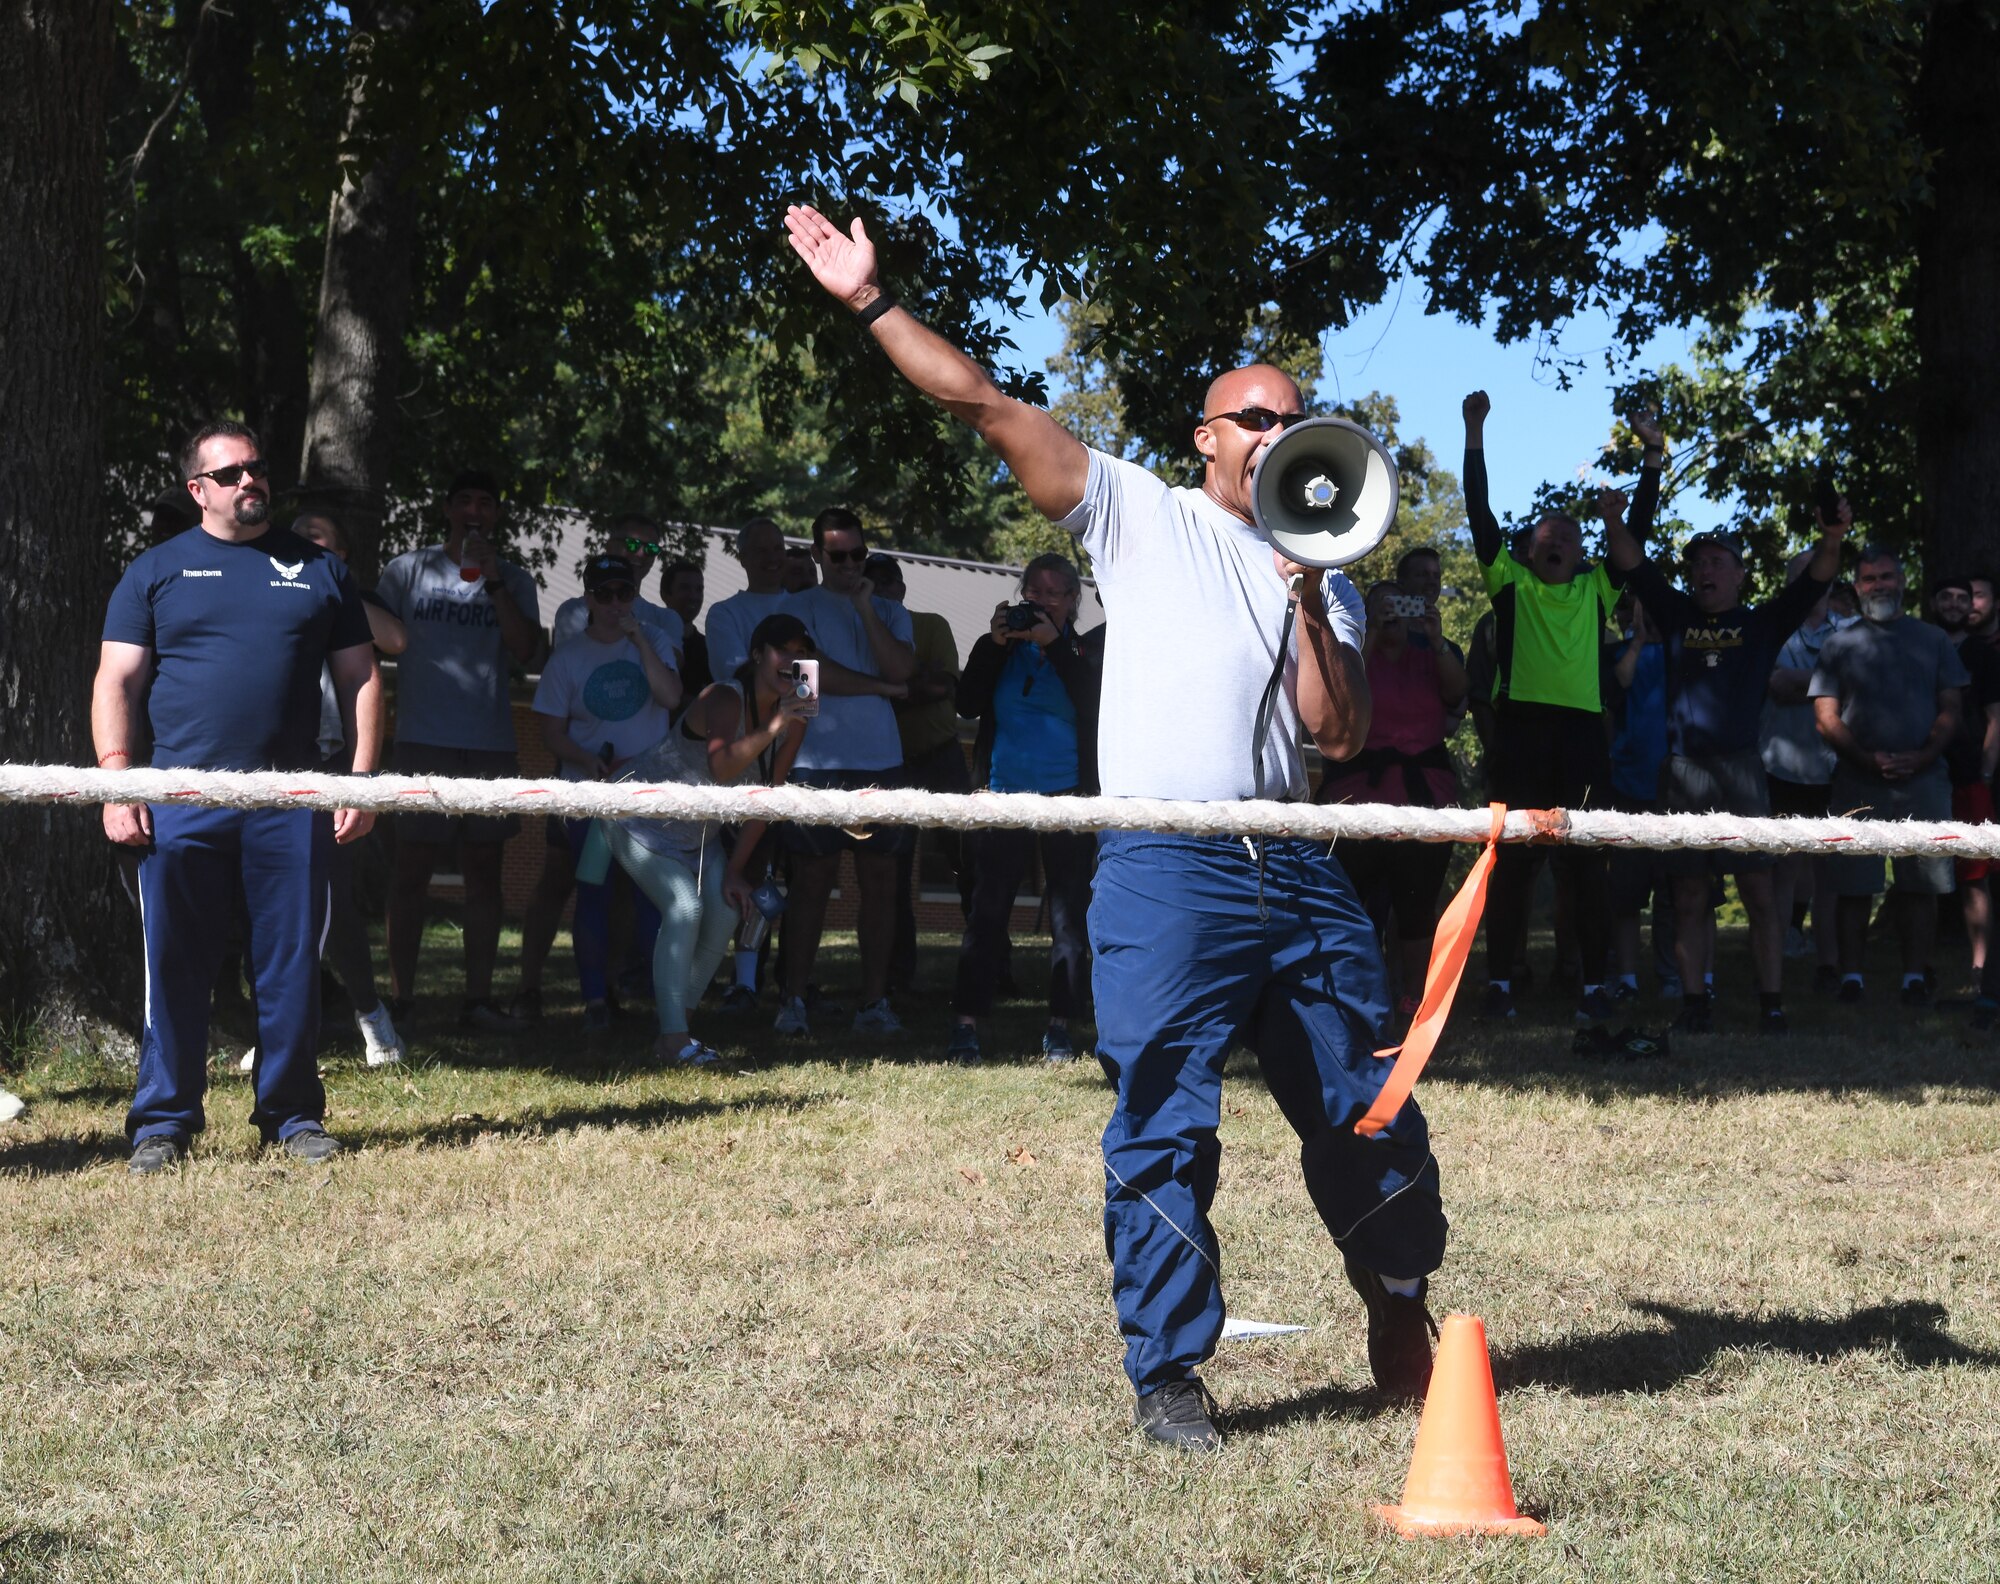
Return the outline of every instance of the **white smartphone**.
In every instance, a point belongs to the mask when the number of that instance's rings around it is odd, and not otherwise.
[[[806,716],[813,717],[819,713],[820,701],[820,686],[819,663],[817,659],[800,659],[793,662],[792,673],[795,696],[807,703]]]

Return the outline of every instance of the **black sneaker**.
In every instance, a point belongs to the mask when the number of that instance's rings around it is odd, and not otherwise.
[[[1612,996],[1601,986],[1579,998],[1573,1021],[1579,1026],[1608,1023],[1616,1014],[1618,1008]]]
[[[807,1014],[814,1016],[835,1016],[844,1015],[845,1008],[817,985],[808,983],[803,997]]]
[[[310,1127],[293,1134],[284,1140],[282,1146],[285,1153],[294,1159],[310,1164],[324,1161],[343,1151],[343,1145],[320,1127]]]
[[[738,983],[732,985],[724,994],[721,1004],[722,1011],[734,1013],[752,1012],[756,1010],[758,1003],[757,992],[751,987]]]
[[[1212,1419],[1218,1407],[1198,1376],[1170,1382],[1136,1399],[1134,1426],[1153,1439],[1185,1452],[1218,1452],[1223,1440]]]
[[[1479,1017],[1491,1020],[1506,1020],[1516,1017],[1514,1000],[1510,990],[1490,981],[1478,1007]]]
[[[1701,1000],[1688,999],[1672,1026],[1674,1030],[1690,1035],[1706,1035],[1713,1031],[1711,1005],[1705,998]]]
[[[1836,966],[1821,963],[1815,966],[1813,978],[1813,988],[1815,995],[1834,996],[1838,994],[1842,982],[1840,972]]]
[[[1917,1008],[1930,1007],[1933,994],[1931,985],[1922,978],[1912,982],[1906,982],[1902,987],[1900,995],[1901,1004],[1906,1007]]]
[[[177,1167],[183,1158],[183,1147],[171,1136],[152,1136],[134,1146],[128,1164],[128,1173],[134,1177],[150,1175]]]
[[[459,1026],[464,1030],[503,1035],[516,1035],[526,1032],[530,1025],[523,1017],[501,1010],[491,1000],[468,1000],[461,1011]]]
[[[1759,1023],[1759,1032],[1760,1036],[1781,1037],[1789,1034],[1789,1025],[1784,1010],[1777,1008],[1763,1010]]]
[[[1844,1005],[1856,1005],[1864,1000],[1864,986],[1860,980],[1843,978],[1839,984],[1836,996],[1837,1002]]]
[[[1439,1331],[1426,1306],[1427,1280],[1421,1282],[1416,1296],[1404,1297],[1391,1292],[1378,1275],[1343,1254],[1346,1277],[1365,1303],[1368,1319],[1368,1357],[1377,1388],[1391,1399],[1420,1402],[1427,1393],[1432,1369],[1432,1343]]]

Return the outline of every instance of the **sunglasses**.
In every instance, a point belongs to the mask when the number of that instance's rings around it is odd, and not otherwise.
[[[1202,420],[1207,425],[1226,419],[1254,432],[1263,433],[1280,426],[1287,426],[1305,421],[1308,415],[1302,412],[1279,413],[1258,406],[1217,414]]]
[[[260,458],[243,463],[230,465],[194,475],[194,479],[209,479],[224,487],[235,487],[246,476],[252,480],[260,480],[266,477],[268,470],[268,463]]]
[[[599,588],[591,591],[591,598],[601,604],[624,603],[632,602],[636,597],[636,591],[629,586],[619,585]]]
[[[627,537],[623,542],[627,551],[634,553],[645,553],[657,556],[661,551],[661,547],[657,542]]]
[[[845,564],[864,563],[870,553],[865,548],[846,551],[822,549],[820,554],[828,564]]]

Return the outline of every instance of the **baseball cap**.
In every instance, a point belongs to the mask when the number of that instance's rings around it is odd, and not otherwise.
[[[620,556],[600,555],[592,558],[584,565],[583,586],[587,592],[605,586],[620,584],[637,588],[631,564]]]
[[[447,499],[464,490],[472,489],[482,491],[497,500],[501,499],[501,490],[494,476],[484,469],[466,468],[459,471],[452,479],[445,493]]]
[[[874,580],[884,574],[889,574],[901,580],[900,565],[896,558],[886,553],[878,552],[869,555],[864,562],[864,574]]]
[[[1683,562],[1690,561],[1700,549],[1715,547],[1724,550],[1740,564],[1744,562],[1744,550],[1740,537],[1732,532],[1716,530],[1699,533],[1689,540],[1683,548],[1681,555]]]

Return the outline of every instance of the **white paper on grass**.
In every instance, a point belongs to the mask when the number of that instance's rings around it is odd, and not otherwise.
[[[1233,1316],[1226,1318],[1221,1340],[1240,1340],[1302,1333],[1307,1330],[1307,1326],[1274,1323],[1242,1319]]]

